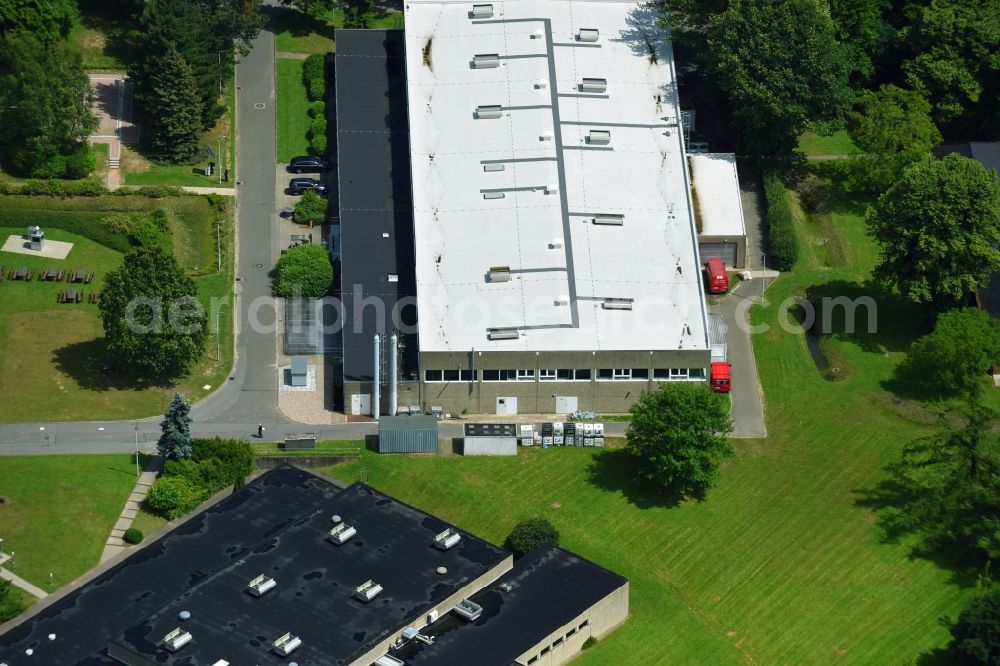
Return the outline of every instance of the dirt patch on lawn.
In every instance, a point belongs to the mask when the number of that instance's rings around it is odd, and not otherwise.
[[[127,173],[141,173],[150,170],[150,162],[144,157],[126,146],[122,145],[120,163],[120,168]]]

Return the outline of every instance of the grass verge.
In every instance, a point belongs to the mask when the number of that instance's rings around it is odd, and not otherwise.
[[[319,53],[328,53],[335,51],[334,29],[343,27],[343,11],[338,9],[333,13],[327,13],[322,19],[291,9],[274,15],[271,20],[275,35],[275,47],[277,52],[304,53],[308,54]],[[369,27],[373,29],[403,29],[403,13],[395,9],[379,14]]]
[[[799,138],[798,150],[808,158],[823,155],[847,155],[858,151],[847,132],[842,129],[829,136],[824,136],[810,132],[805,133]]]
[[[308,154],[308,143],[307,135],[310,119],[307,114],[309,103],[302,77],[303,61],[299,60],[278,58],[276,62],[276,84],[277,162],[286,163],[294,156]]]
[[[71,582],[98,562],[108,536],[136,482],[134,459],[126,454],[109,455],[5,457],[0,465],[0,488],[7,501],[0,506],[0,524],[3,530],[5,553],[15,552],[15,573],[45,590],[51,590]],[[54,585],[48,585],[51,572]]]

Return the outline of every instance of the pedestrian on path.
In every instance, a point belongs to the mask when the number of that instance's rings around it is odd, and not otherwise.
[[[224,174],[223,181],[225,182],[229,182],[229,169],[227,168],[225,169],[224,170]]]
[[[265,428],[262,424],[259,424],[257,430],[257,438],[262,439]]]

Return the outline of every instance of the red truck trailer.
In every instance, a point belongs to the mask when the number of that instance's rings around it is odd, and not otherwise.
[[[710,372],[710,386],[713,391],[718,392],[731,392],[731,364],[723,361],[721,362],[715,362],[711,363]]]

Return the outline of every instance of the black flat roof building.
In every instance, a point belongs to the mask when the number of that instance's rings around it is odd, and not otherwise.
[[[335,79],[342,297],[344,304],[344,381],[371,381],[374,375],[373,338],[376,333],[386,337],[383,348],[388,349],[388,336],[398,332],[403,344],[399,370],[403,377],[417,373],[417,350],[412,206],[403,30],[336,30]],[[412,297],[411,305],[401,308],[401,298]],[[394,325],[393,308],[399,308],[399,325]],[[384,318],[375,313],[383,306]],[[413,332],[404,336],[399,328]]]
[[[546,546],[514,564],[508,552],[358,482],[344,489],[311,473],[285,466],[272,470],[60,598],[26,615],[21,623],[0,636],[0,663],[10,666],[39,665],[218,666],[235,665],[366,666],[373,664],[468,664],[505,666],[516,661],[544,666],[559,665],[573,656],[588,636],[605,634],[628,616],[628,581],[566,551]],[[481,612],[461,614],[471,607]]]

